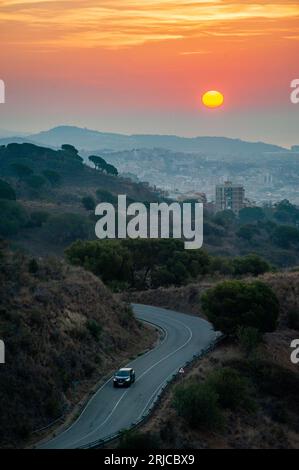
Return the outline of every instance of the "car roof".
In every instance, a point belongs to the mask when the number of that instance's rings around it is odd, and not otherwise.
[[[131,371],[134,369],[130,368],[123,368],[119,369],[119,371]]]

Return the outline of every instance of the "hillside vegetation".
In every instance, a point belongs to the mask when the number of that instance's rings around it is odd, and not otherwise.
[[[127,362],[129,358],[150,347],[156,337],[154,332],[136,321],[130,309],[126,304],[116,301],[100,280],[82,269],[70,267],[55,259],[38,260],[29,258],[18,252],[13,253],[2,243],[0,255],[0,338],[4,340],[6,347],[6,364],[0,368],[0,392],[1,412],[0,447],[21,446],[32,436],[32,432],[46,426],[64,413],[72,410],[74,404],[80,400],[83,394],[108,373]]]
[[[77,150],[72,145],[62,145],[61,150],[55,150],[30,144],[16,144],[12,143],[5,146],[0,146],[0,209],[1,213],[0,228],[0,237],[12,239],[17,246],[23,248],[33,254],[43,256],[49,254],[62,256],[65,248],[71,243],[79,239],[87,240],[95,238],[94,228],[95,224],[94,207],[100,202],[115,202],[119,194],[126,194],[129,201],[155,201],[159,197],[150,188],[118,177],[117,169],[112,165],[107,164],[100,156],[90,155],[90,162],[96,167],[92,168],[84,163]]]
[[[179,378],[176,386],[170,390],[152,418],[137,435],[132,435],[131,440],[146,442],[154,439],[161,448],[299,448],[299,367],[291,362],[291,342],[299,336],[299,273],[267,273],[256,279],[248,278],[241,281],[209,282],[194,284],[178,288],[160,289],[153,291],[136,292],[133,296],[134,301],[166,307],[203,316],[207,315],[217,325],[220,321],[224,329],[229,326],[226,338],[215,351],[197,363],[195,367],[186,370],[185,378]],[[260,303],[258,299],[261,292],[265,292]]]

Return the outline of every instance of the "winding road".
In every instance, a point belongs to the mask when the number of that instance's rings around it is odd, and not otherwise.
[[[177,372],[181,366],[192,359],[194,355],[198,354],[215,340],[216,333],[208,322],[198,317],[156,307],[133,304],[135,316],[140,320],[154,324],[163,330],[165,334],[163,339],[156,348],[130,362],[127,366],[136,369],[136,382],[130,388],[124,389],[120,388],[114,389],[111,378],[96,392],[79,417],[70,427],[50,441],[37,447],[41,449],[66,449],[79,448],[128,428],[148,411],[155,398],[173,374]]]

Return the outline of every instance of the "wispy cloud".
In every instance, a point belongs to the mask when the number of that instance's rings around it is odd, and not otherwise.
[[[41,45],[85,47],[99,46],[109,48],[126,47],[156,41],[162,41],[205,36],[209,34],[231,37],[278,34],[284,37],[295,37],[294,23],[299,24],[299,5],[293,1],[260,1],[206,0],[202,1],[184,0],[104,0],[100,2],[93,0],[32,0],[28,2],[17,0],[0,0],[0,35],[6,43],[32,44],[37,41]],[[281,32],[281,21],[286,23]]]
[[[195,55],[204,55],[209,54],[212,52],[207,50],[203,50],[201,51],[186,51],[180,52],[180,55],[186,55],[184,56]]]

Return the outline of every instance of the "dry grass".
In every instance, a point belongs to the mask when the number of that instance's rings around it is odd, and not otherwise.
[[[142,427],[141,432],[152,432],[158,435],[164,448],[200,448],[299,448],[299,421],[298,417],[299,407],[299,372],[298,365],[291,364],[290,357],[291,352],[290,345],[292,340],[299,337],[299,332],[288,328],[288,315],[290,311],[299,312],[299,273],[278,273],[264,275],[259,278],[274,289],[280,303],[280,317],[279,326],[276,332],[265,334],[264,342],[259,351],[259,357],[273,371],[277,385],[277,391],[274,380],[273,390],[260,388],[257,383],[256,399],[258,406],[257,412],[252,414],[241,411],[237,412],[225,411],[226,425],[224,431],[214,432],[207,432],[203,430],[190,430],[183,419],[179,418],[172,406],[173,392],[173,386],[168,392],[159,407],[146,425]],[[137,302],[150,304],[198,315],[202,315],[200,307],[200,297],[205,290],[213,285],[215,281],[189,285],[178,288],[164,289],[133,293],[130,298]],[[236,344],[223,344],[194,366],[182,380],[186,380],[192,376],[203,382],[210,372],[220,367],[231,366],[245,368],[248,361]],[[286,413],[286,422],[280,422],[275,416],[276,411],[281,409]]]
[[[117,301],[99,279],[84,270],[68,266],[54,259],[38,260],[38,271],[35,275],[28,271],[29,259],[20,254],[6,253],[0,267],[0,336],[6,343],[6,365],[0,368],[0,388],[1,418],[0,441],[2,447],[19,446],[28,440],[33,431],[47,425],[58,417],[66,409],[70,412],[76,403],[83,398],[87,391],[111,370],[124,364],[133,356],[150,347],[156,339],[156,333],[135,320],[129,307],[124,303]]]

